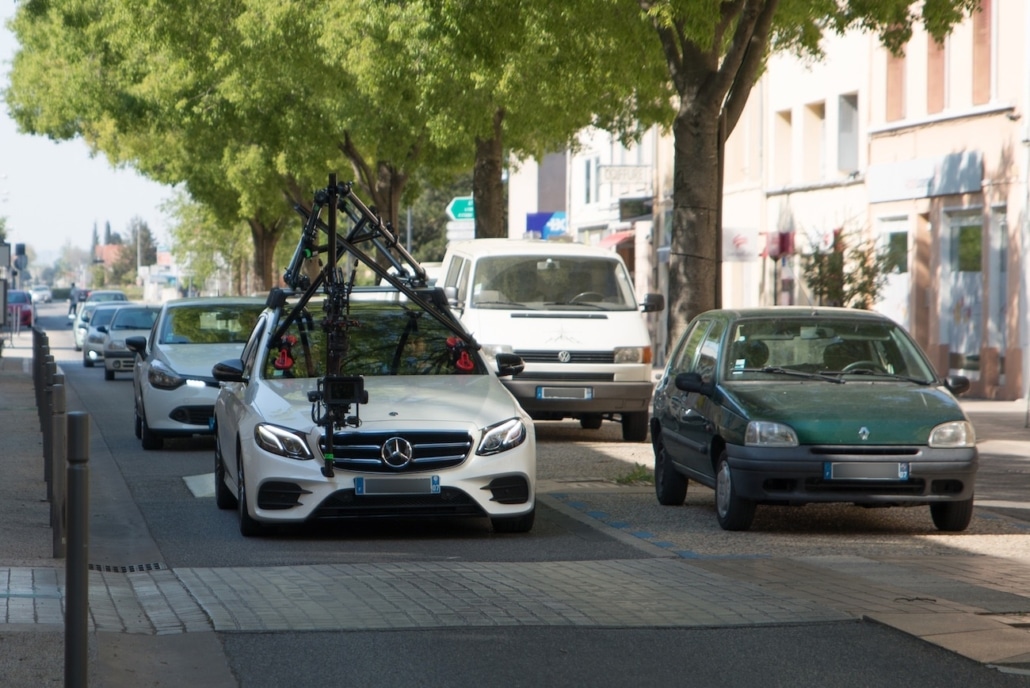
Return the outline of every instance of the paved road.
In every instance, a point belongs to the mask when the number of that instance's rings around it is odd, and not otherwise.
[[[834,507],[760,511],[753,533],[727,534],[715,525],[710,491],[692,486],[685,508],[660,508],[649,486],[618,485],[612,478],[650,460],[646,445],[624,445],[603,432],[575,447],[583,454],[577,468],[560,468],[558,458],[541,486],[541,507],[605,533],[632,555],[597,561],[463,561],[339,563],[303,566],[166,566],[159,556],[140,559],[141,566],[100,567],[90,573],[93,685],[276,686],[312,683],[403,685],[619,685],[661,682],[737,686],[753,675],[772,685],[1030,685],[1030,533],[1026,519],[1028,436],[1020,403],[967,402],[991,478],[982,482],[971,531],[958,536],[936,534],[924,509],[873,511]],[[38,685],[59,680],[63,571],[49,555],[48,510],[38,497],[38,437],[22,432],[6,442],[0,512],[11,527],[0,544],[0,579],[6,582],[0,637],[0,673],[5,685]],[[0,409],[21,427],[34,427],[30,381],[17,347],[5,351],[0,372]],[[569,448],[556,440],[577,429],[555,425],[541,429],[542,445]]]

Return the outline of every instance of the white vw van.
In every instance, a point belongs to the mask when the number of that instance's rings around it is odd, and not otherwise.
[[[652,391],[652,346],[642,313],[663,310],[664,298],[659,294],[648,294],[641,306],[637,303],[628,270],[619,255],[608,249],[577,244],[534,240],[480,239],[450,243],[436,285],[444,288],[453,311],[481,345],[486,358],[492,360],[497,353],[508,352],[521,356],[525,363],[524,372],[502,381],[535,420],[579,419],[582,428],[599,429],[603,420],[620,421],[624,441],[645,442]]]

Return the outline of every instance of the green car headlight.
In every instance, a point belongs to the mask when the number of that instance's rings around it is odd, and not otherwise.
[[[777,447],[793,447],[798,445],[797,436],[793,428],[784,424],[767,421],[749,421],[745,435],[745,445],[750,446]]]
[[[313,456],[304,437],[292,431],[285,428],[265,423],[261,423],[254,427],[255,442],[264,450],[288,458],[302,460],[312,459]]]
[[[933,448],[963,448],[975,446],[975,432],[971,423],[967,421],[952,421],[936,426],[930,433],[928,444]]]

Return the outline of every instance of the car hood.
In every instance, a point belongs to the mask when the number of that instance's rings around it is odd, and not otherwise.
[[[238,358],[243,350],[245,343],[237,343],[211,344],[163,344],[154,349],[154,358],[181,375],[199,379],[212,380],[212,367],[220,361]]]
[[[518,404],[496,377],[489,375],[447,376],[389,376],[365,378],[364,385],[370,402],[350,411],[359,413],[364,430],[410,429],[425,426],[435,429],[470,429],[470,425],[480,428],[523,414]],[[311,417],[312,404],[307,399],[308,392],[316,389],[317,378],[266,380],[255,401],[260,415],[268,422],[300,430],[311,431],[317,427]]]
[[[949,391],[942,387],[923,386],[910,383],[849,381],[844,384],[834,384],[821,381],[787,382],[780,384],[733,383],[723,386],[728,400],[746,419],[778,421],[794,428],[800,444],[847,444],[858,443],[860,428],[866,428],[869,432],[864,444],[925,444],[932,429],[943,422],[967,419],[959,403]]]

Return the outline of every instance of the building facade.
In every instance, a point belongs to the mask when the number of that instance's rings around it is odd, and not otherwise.
[[[968,397],[1017,400],[1028,395],[1028,283],[1024,257],[1030,232],[1030,4],[1022,0],[983,0],[981,9],[939,44],[917,26],[902,55],[891,55],[872,34],[826,35],[824,60],[809,63],[787,55],[774,56],[726,143],[724,162],[723,233],[723,306],[814,303],[801,275],[801,254],[830,245],[836,232],[891,252],[894,266],[876,308],[902,323],[927,351],[941,374],[959,373],[973,380]],[[564,153],[567,225],[571,237],[590,243],[632,244],[637,292],[668,290],[665,267],[671,238],[672,141],[655,133],[637,148],[621,148],[606,133],[586,132],[577,153]],[[651,202],[646,215],[631,217],[618,213],[650,193]],[[653,325],[657,358],[663,361],[665,322],[660,317]]]

